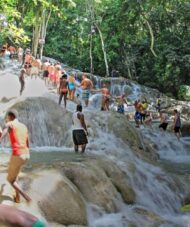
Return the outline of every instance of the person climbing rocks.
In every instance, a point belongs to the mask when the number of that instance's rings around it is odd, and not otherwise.
[[[59,105],[61,105],[62,98],[64,97],[64,105],[66,109],[67,102],[68,86],[67,76],[68,75],[64,74],[63,75],[60,79],[60,83],[58,88],[58,92],[60,96],[59,97]]]
[[[124,105],[125,103],[127,106],[127,102],[125,98],[126,96],[124,93],[123,95],[116,97],[117,103],[118,103],[117,108],[117,112],[121,114],[124,114],[125,110]]]
[[[140,126],[141,117],[140,110],[141,105],[140,100],[136,100],[134,104],[135,110],[136,110],[135,113],[134,118],[136,125],[137,128],[141,127]]]
[[[159,113],[161,110],[161,103],[162,101],[160,95],[157,96],[156,105],[156,109]]]
[[[73,74],[71,74],[68,78],[69,89],[68,94],[68,99],[69,99],[73,101],[74,99],[75,92],[76,90],[75,79],[75,75]]]
[[[103,84],[101,89],[97,90],[94,91],[96,92],[100,92],[102,94],[102,98],[101,111],[109,111],[110,97],[110,92],[106,85],[107,84]]]
[[[164,130],[165,132],[167,130],[168,124],[168,115],[162,111],[160,111],[160,117],[161,125],[160,123],[159,128]]]
[[[55,70],[54,71],[53,86],[55,87],[59,84],[61,76],[62,76],[62,68],[60,62],[58,62],[54,65],[55,69],[54,67]]]
[[[47,59],[46,61],[45,59],[45,61],[42,65],[43,74],[43,78],[45,82],[45,85],[47,85],[48,81],[48,74],[49,76],[48,68],[50,64]]]
[[[24,59],[24,68],[26,69],[27,75],[30,75],[32,64],[31,66],[32,58],[29,48],[28,50],[27,48],[27,50],[24,56],[25,56]]]
[[[77,85],[82,88],[82,99],[84,100],[86,108],[87,106],[88,108],[89,103],[89,99],[91,91],[93,88],[93,82],[89,79],[88,79],[86,74],[83,74],[82,79],[82,81],[80,85]]]
[[[48,68],[48,81],[52,83],[53,86],[53,82],[55,77],[55,68],[53,64],[51,63]]]
[[[0,135],[0,144],[4,138],[5,138],[8,133],[9,135],[10,141],[12,149],[12,153],[8,169],[8,174],[7,179],[8,181],[15,190],[15,193],[14,200],[16,203],[20,203],[20,195],[23,196],[26,201],[29,202],[31,201],[31,198],[22,190],[17,181],[18,180],[18,176],[23,166],[26,164],[30,157],[29,149],[29,145],[28,130],[26,126],[20,122],[19,122],[17,118],[18,116],[18,112],[14,109],[7,111],[6,118],[6,122],[5,127]]]
[[[152,113],[151,111],[147,111],[146,113],[146,117],[144,121],[144,124],[148,126],[152,127],[152,122],[153,118]]]
[[[0,225],[14,226],[21,227],[45,227],[45,224],[42,222],[36,217],[24,211],[22,211],[14,207],[8,206],[9,205],[0,204]]]
[[[139,106],[141,118],[141,123],[142,125],[144,121],[145,121],[147,109],[148,109],[148,103],[146,99],[141,102],[143,103],[140,103],[140,108]]]
[[[102,103],[101,110],[104,111],[109,111],[110,99],[110,92],[106,85],[107,84],[103,84],[101,91],[102,95]]]
[[[33,78],[34,75],[35,79],[37,79],[39,77],[41,68],[41,63],[40,59],[36,59],[32,57],[31,58],[31,67],[32,65],[30,73],[31,78]]]
[[[82,105],[77,105],[76,110],[76,112],[74,113],[72,118],[73,122],[73,135],[74,149],[77,154],[79,151],[79,146],[81,146],[82,150],[81,152],[84,153],[86,148],[86,146],[88,143],[87,135],[88,137],[87,127],[85,122],[85,118],[83,113],[82,112]]]
[[[22,62],[24,51],[20,46],[17,50],[18,60],[18,62],[22,63]]]
[[[20,96],[21,96],[24,90],[25,86],[25,79],[26,69],[24,68],[22,68],[20,72],[19,81],[21,86],[20,91]]]
[[[174,111],[174,122],[173,129],[175,134],[178,139],[179,140],[182,135],[181,132],[181,119],[180,114],[176,108]]]

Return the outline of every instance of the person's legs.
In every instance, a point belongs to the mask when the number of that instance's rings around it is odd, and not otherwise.
[[[22,95],[23,89],[24,91],[25,83],[23,80],[20,80],[21,87],[20,91],[20,95]]]
[[[16,194],[15,198],[15,202],[19,203],[20,201],[20,195],[22,195],[25,199],[26,201],[30,202],[31,200],[31,199],[21,188],[18,184],[17,182],[17,178],[21,169],[27,161],[27,159],[25,160],[23,159],[19,156],[12,156],[9,164],[8,173],[7,179],[8,181],[15,190]]]
[[[88,99],[85,99],[85,106],[88,107],[89,101]]]
[[[67,101],[67,93],[64,93],[64,105],[66,109]]]
[[[84,144],[80,147],[82,147],[82,151],[80,152],[84,153],[86,148],[86,144]]]
[[[79,147],[78,145],[74,145],[75,153],[78,153]]]
[[[106,99],[105,104],[105,110],[108,111],[109,111],[109,99]]]
[[[59,105],[61,105],[61,102],[64,94],[61,92],[59,98]]]

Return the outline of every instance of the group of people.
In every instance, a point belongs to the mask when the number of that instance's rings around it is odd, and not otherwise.
[[[62,68],[59,62],[52,64],[47,60],[43,63],[38,59],[33,58],[29,49],[23,51],[22,48],[14,49],[10,47],[8,49],[12,55],[16,53],[20,56],[19,61],[22,62],[22,67],[19,78],[21,85],[20,95],[21,93],[21,96],[25,85],[25,75],[31,76],[35,75],[37,77],[42,71],[42,76],[46,84],[50,83],[56,88],[59,95],[59,99],[58,103],[60,106],[63,98],[65,108],[67,104],[67,99],[77,102],[76,112],[74,112],[72,117],[73,125],[72,135],[75,153],[79,153],[81,148],[81,153],[84,153],[88,142],[88,132],[84,114],[82,104],[76,92],[77,87],[80,87],[82,91],[82,99],[86,107],[89,105],[89,98],[91,93],[98,93],[102,94],[102,98],[101,111],[109,111],[111,97],[110,92],[106,84],[103,84],[101,89],[95,90],[92,80],[88,78],[87,74],[83,74],[80,84],[76,79],[74,74],[68,75]],[[6,115],[6,123],[4,128],[0,132],[0,144],[9,133],[10,142],[12,147],[12,153],[9,165],[7,179],[10,184],[15,190],[14,201],[19,204],[21,195],[28,203],[32,200],[28,194],[22,189],[18,183],[18,177],[21,170],[30,158],[29,145],[28,130],[26,126],[18,120],[18,112],[15,110],[9,110]],[[9,206],[0,205],[0,223],[4,222],[9,224],[13,224],[26,227],[42,227],[45,225],[39,220],[33,216],[24,212],[19,211]],[[148,109],[149,104],[146,98],[142,100],[136,100],[133,105],[135,109],[135,113],[134,118],[136,123],[136,127],[140,127],[141,124],[151,124],[153,119],[152,114]],[[115,98],[117,105],[117,112],[121,114],[125,114],[125,104],[128,105],[126,95],[124,94]],[[173,129],[179,139],[181,135],[181,124],[180,113],[176,110],[174,110],[174,120]],[[160,115],[161,124],[158,126],[165,131],[168,125],[168,118],[167,114],[161,111],[160,102],[158,104],[158,111]],[[4,47],[0,52],[4,54],[7,47]]]
[[[151,125],[153,120],[153,113],[149,110],[148,109],[149,105],[147,100],[145,97],[142,101],[140,100],[136,100],[134,104],[135,109],[136,111],[134,117],[136,123],[136,127],[139,128],[141,124],[142,125]],[[164,131],[166,131],[169,123],[169,117],[167,113],[165,111],[161,110],[161,100],[159,97],[159,102],[157,102],[156,108],[159,114],[160,122],[159,128],[163,130]],[[182,136],[181,129],[181,119],[179,111],[176,108],[173,113],[173,130],[178,139]]]

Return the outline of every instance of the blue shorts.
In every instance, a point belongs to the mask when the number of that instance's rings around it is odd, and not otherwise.
[[[134,117],[135,121],[140,121],[141,120],[141,116],[140,112],[136,111],[135,116]]]
[[[89,100],[90,94],[90,90],[83,90],[82,93],[82,99],[85,100]]]
[[[123,114],[124,114],[124,105],[118,105],[117,112]]]

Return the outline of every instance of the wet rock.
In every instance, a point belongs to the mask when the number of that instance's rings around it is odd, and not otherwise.
[[[92,203],[104,208],[105,210],[109,212],[113,212],[117,210],[116,203],[116,201],[120,200],[121,201],[120,195],[117,191],[112,183],[111,179],[108,178],[103,170],[97,166],[93,165],[90,163],[65,163],[65,167],[62,167],[63,172],[66,176],[79,190],[86,200],[90,203]]]
[[[29,98],[12,106],[11,108],[15,108],[19,113],[19,118],[23,123],[27,125],[29,132],[30,142],[31,146],[50,146],[55,147],[70,146],[72,145],[71,136],[71,128],[72,122],[71,113],[67,112],[67,111],[62,109],[57,103],[46,98],[39,97],[37,98]]]
[[[143,146],[144,146],[139,133],[135,128],[127,119],[124,115],[115,113],[112,113],[108,115],[108,120],[107,118],[108,124],[108,130],[116,136],[121,139],[126,143],[131,146],[135,146],[137,148],[143,148]]]
[[[129,178],[126,173],[119,168],[115,163],[108,161],[102,160],[98,160],[97,162],[96,160],[97,166],[99,166],[104,170],[106,174],[111,180],[113,184],[121,195],[125,203],[132,204],[135,202],[135,193],[131,186]]]
[[[41,211],[44,216],[49,222],[53,222],[64,225],[69,225],[76,224],[86,225],[86,208],[85,202],[81,194],[78,190],[66,177],[62,176],[58,171],[50,170],[40,171],[30,175],[34,179],[30,185],[29,193],[33,199],[34,203]]]
[[[190,122],[183,122],[181,130],[182,131],[182,135],[185,136],[189,137],[190,135]]]

